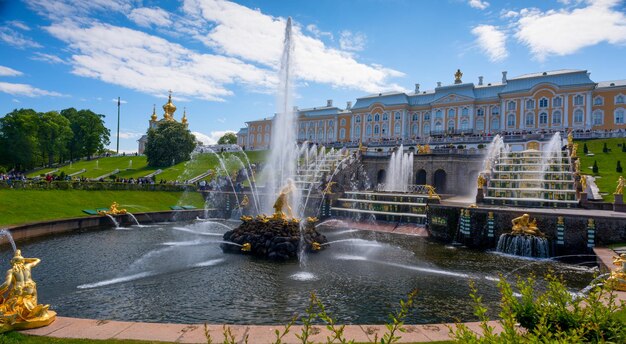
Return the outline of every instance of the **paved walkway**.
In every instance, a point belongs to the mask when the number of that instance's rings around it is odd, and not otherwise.
[[[113,339],[156,341],[183,343],[207,343],[203,325],[144,323],[85,319],[62,317],[58,317],[56,321],[47,327],[23,331],[24,334],[64,338]],[[398,333],[402,337],[399,343],[408,343],[450,340],[448,326],[454,327],[454,324],[434,324],[430,325],[405,325],[406,333]],[[249,343],[274,343],[276,339],[275,330],[284,331],[284,326],[229,325],[236,341],[241,341],[247,334]],[[347,325],[344,331],[345,337],[360,342],[369,342],[368,335],[372,338],[377,333],[381,337],[386,331],[385,325]],[[223,325],[208,325],[207,327],[214,343],[224,342]],[[313,332],[317,333],[309,339],[316,343],[324,342],[331,333],[324,326],[315,326]],[[287,344],[302,343],[294,334],[300,334],[301,326],[293,326],[288,334],[283,338],[282,343]],[[472,330],[480,332],[479,322],[465,323]],[[501,327],[496,321],[492,321],[488,324],[500,331]]]
[[[379,232],[394,233],[402,234],[425,237],[428,237],[428,233],[423,225],[413,224],[399,224],[379,221],[373,222],[368,222],[354,221],[342,219],[337,221],[333,220],[330,220],[323,222],[323,226],[342,228],[346,227],[355,229]]]

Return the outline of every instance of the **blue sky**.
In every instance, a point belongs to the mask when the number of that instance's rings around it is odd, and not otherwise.
[[[456,68],[462,69],[464,81],[477,83],[478,76],[485,76],[485,83],[500,80],[502,70],[511,77],[527,73],[568,68],[589,70],[594,81],[626,79],[626,2],[618,0],[583,0],[499,1],[469,0],[247,1],[187,0],[181,1],[99,0],[12,0],[0,2],[0,115],[18,108],[33,108],[38,111],[58,110],[69,107],[84,108],[106,115],[106,123],[113,133],[111,140],[114,149],[118,96],[123,98],[120,147],[124,151],[136,151],[136,141],[145,131],[154,103],[160,117],[169,89],[173,91],[178,120],[186,106],[191,130],[206,140],[216,139],[225,131],[238,129],[246,121],[270,116],[275,112],[274,93],[286,17],[291,16],[296,24],[297,105],[302,108],[324,105],[329,98],[341,107],[360,96],[391,90],[412,91],[416,82],[424,90],[434,88],[437,82],[452,83]]]

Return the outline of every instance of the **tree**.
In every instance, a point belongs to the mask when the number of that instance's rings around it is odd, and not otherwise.
[[[603,149],[603,153],[608,153],[608,149],[607,144],[608,143],[604,142]]]
[[[0,119],[0,163],[10,169],[25,170],[35,167],[41,160],[38,160],[39,144],[37,132],[38,120],[38,114],[32,109],[17,109]]]
[[[53,165],[55,157],[60,158],[67,150],[67,146],[72,136],[72,131],[70,127],[70,121],[66,118],[55,111],[50,111],[39,116],[38,133],[39,146],[43,162],[47,160],[48,165]]]
[[[237,144],[237,136],[232,132],[228,132],[222,136],[218,141],[217,143],[220,144]]]
[[[148,129],[146,145],[144,153],[147,157],[147,161],[149,166],[157,167],[170,166],[174,164],[189,160],[191,153],[196,145],[196,137],[186,128],[184,124],[172,121],[166,121],[158,125],[156,129]]]
[[[622,173],[621,161],[619,160],[617,161],[616,172],[621,173]]]
[[[103,150],[110,142],[110,130],[105,127],[103,119],[104,115],[94,113],[90,110],[77,110],[73,108],[69,108],[61,111],[61,115],[67,118],[70,122],[70,126],[74,135],[68,144],[69,157],[72,160],[79,157],[86,156],[89,160],[92,155]]]
[[[586,142],[585,142],[583,147],[583,151],[585,155],[588,154],[588,148],[586,144]]]
[[[621,146],[622,149],[622,152],[626,152],[626,144],[623,140],[622,144],[622,148]]]
[[[595,159],[594,162],[592,169],[593,173],[596,174],[598,173],[599,169],[597,165],[597,161]]]

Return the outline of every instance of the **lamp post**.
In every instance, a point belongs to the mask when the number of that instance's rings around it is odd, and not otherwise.
[[[120,101],[120,97],[118,97],[117,105],[118,109],[117,124],[117,141],[116,154],[119,155],[119,135],[120,117],[120,107],[121,103]]]

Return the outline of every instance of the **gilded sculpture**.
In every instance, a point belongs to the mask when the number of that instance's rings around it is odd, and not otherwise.
[[[118,203],[114,201],[111,205],[109,210],[103,211],[99,211],[98,214],[101,215],[122,215],[127,213],[127,210],[125,209],[118,209],[119,204]]]
[[[571,155],[569,155],[573,158],[577,157],[577,152],[578,144],[573,144],[571,149]]]
[[[289,204],[289,197],[293,192],[295,188],[292,180],[288,180],[287,185],[281,190],[279,195],[273,206],[274,210],[275,210],[274,215],[275,218],[293,218],[293,212]]]
[[[18,330],[34,328],[46,326],[55,320],[57,314],[53,311],[49,310],[49,305],[44,305],[38,304],[37,295],[36,284],[31,275],[31,269],[40,263],[40,259],[36,258],[24,258],[21,254],[21,250],[17,249],[11,261],[11,269],[7,270],[5,281],[0,287],[0,333],[12,330]]]
[[[430,146],[427,144],[423,145],[419,145],[417,146],[418,154],[430,154],[431,152]]]
[[[615,290],[626,291],[626,254],[623,253],[618,256],[613,257],[613,264],[619,268],[610,272],[611,274],[607,281],[608,286]]]
[[[482,189],[486,183],[486,180],[482,174],[479,174],[477,180],[477,185],[478,189]]]
[[[440,199],[440,197],[435,191],[435,187],[434,187],[430,185],[424,185],[428,192],[429,198],[438,199]]]
[[[616,190],[614,194],[617,195],[622,195],[623,193],[624,184],[624,180],[623,176],[620,176],[618,180]]]
[[[586,177],[585,175],[581,175],[580,180],[581,186],[582,188],[582,192],[586,192],[587,188],[587,182]]]
[[[569,132],[567,136],[568,147],[571,149],[573,147],[574,143],[573,139],[573,135],[572,131],[569,131]]]
[[[536,219],[530,220],[529,214],[523,214],[523,215],[512,220],[512,233],[510,234],[517,235],[526,235],[544,237],[545,235],[539,230],[537,226]]]
[[[323,189],[323,194],[326,195],[333,195],[334,193],[332,191],[332,186],[336,184],[336,182],[328,182],[324,190]]]
[[[463,83],[462,82],[461,77],[462,79],[463,73],[459,70],[461,69],[457,69],[456,73],[454,74],[455,78],[455,84]]]

